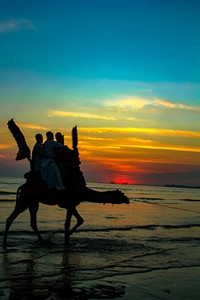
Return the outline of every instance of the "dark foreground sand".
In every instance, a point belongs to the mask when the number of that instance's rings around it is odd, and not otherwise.
[[[13,277],[13,283],[10,288],[4,285],[4,289],[0,289],[0,300],[33,299],[47,299],[51,300],[78,299],[82,300],[87,299],[119,299],[134,300],[147,299],[151,300],[158,299],[195,300],[199,299],[200,291],[200,267],[195,267],[176,269],[160,270],[144,273],[121,275],[86,281],[78,282],[74,282],[70,285],[66,280],[62,282],[50,285],[47,278],[47,285],[44,287],[44,282],[36,287],[32,286],[32,289],[26,285],[26,279],[24,279],[24,288],[14,284],[15,279]]]

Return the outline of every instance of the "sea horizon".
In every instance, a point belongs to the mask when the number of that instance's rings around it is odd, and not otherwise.
[[[157,184],[139,183],[135,183],[123,182],[121,183],[113,181],[86,181],[86,184],[92,183],[107,184],[120,185],[118,186],[125,185],[130,185],[147,186],[153,186],[168,187],[166,186],[173,187],[181,187],[196,188],[200,188],[200,185],[188,184],[190,183],[180,184],[173,183]],[[0,178],[11,178],[22,179],[26,181],[27,180],[23,177],[25,176],[13,176],[9,175],[11,176],[0,176]]]

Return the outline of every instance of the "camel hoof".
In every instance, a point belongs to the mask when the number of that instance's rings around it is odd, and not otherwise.
[[[69,236],[73,234],[74,231],[73,230],[69,230],[68,234],[68,238],[69,240]]]
[[[40,244],[41,243],[44,241],[43,238],[39,237],[41,238],[38,238],[36,242]]]

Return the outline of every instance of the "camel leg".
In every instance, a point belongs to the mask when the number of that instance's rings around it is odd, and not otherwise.
[[[33,230],[37,235],[39,240],[43,239],[42,238],[39,232],[37,225],[37,213],[39,206],[38,202],[37,204],[33,205],[29,207],[30,217],[30,225]]]
[[[74,216],[77,220],[77,222],[75,226],[70,230],[69,230],[68,234],[69,236],[73,234],[76,230],[77,228],[83,224],[84,220],[80,215],[76,209],[75,206],[72,210],[72,215],[74,215]]]
[[[15,207],[14,211],[11,214],[7,219],[6,221],[6,225],[4,234],[3,243],[3,247],[5,248],[7,244],[7,237],[10,227],[15,219],[17,218],[19,214],[26,210],[26,208],[23,209],[25,210],[20,210]]]
[[[69,240],[69,230],[71,222],[72,214],[72,213],[71,209],[68,209],[67,212],[65,224],[65,243],[67,244]]]
[[[66,220],[65,225],[65,243],[68,243],[69,239],[69,236],[73,234],[76,230],[77,228],[83,224],[84,220],[80,215],[76,209],[75,207],[68,209],[67,212]],[[70,227],[72,215],[77,219],[77,223],[70,231]]]

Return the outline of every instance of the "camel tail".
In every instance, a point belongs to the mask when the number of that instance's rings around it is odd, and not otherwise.
[[[18,202],[19,201],[19,197],[22,189],[24,185],[24,184],[20,186],[19,186],[17,190],[16,197],[16,202]]]

